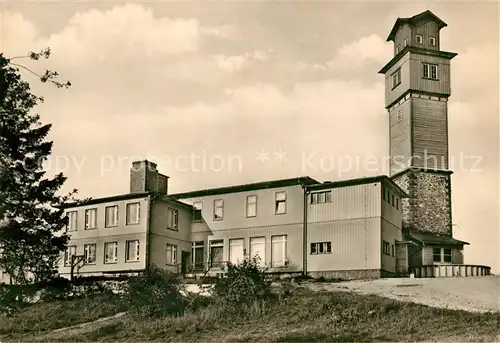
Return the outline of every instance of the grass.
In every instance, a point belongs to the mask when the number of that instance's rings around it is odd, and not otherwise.
[[[118,296],[113,294],[104,294],[83,298],[78,298],[70,300],[57,300],[49,302],[44,302],[31,305],[16,313],[11,317],[0,318],[0,341],[9,338],[14,338],[18,339],[27,336],[35,336],[44,332],[78,324],[96,320],[100,318],[107,317],[126,310],[125,306]]]
[[[173,317],[157,319],[126,316],[86,331],[67,332],[57,336],[46,335],[43,340],[72,342],[79,341],[142,341],[149,340],[177,342],[181,341],[270,342],[335,342],[454,341],[495,341],[500,332],[499,327],[500,314],[483,314],[432,308],[422,305],[351,293],[311,292],[298,289],[293,294],[275,303],[256,303],[241,310],[213,304],[194,312],[188,312],[182,317]],[[41,326],[45,330],[92,320],[124,310],[118,301],[110,301],[97,297],[95,298],[35,305],[23,311],[16,317],[7,319],[0,323],[0,332],[10,338],[19,338],[21,333],[24,341],[35,340]]]

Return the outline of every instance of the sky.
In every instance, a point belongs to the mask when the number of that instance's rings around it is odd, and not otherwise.
[[[389,151],[388,114],[384,107],[384,76],[377,73],[392,57],[392,43],[385,40],[397,17],[409,17],[429,9],[449,25],[441,31],[441,50],[459,53],[451,62],[452,95],[449,101],[449,140],[453,211],[454,237],[471,243],[465,249],[465,263],[491,265],[494,272],[500,272],[499,239],[499,4],[492,2],[279,2],[254,1],[226,2],[83,2],[5,1],[1,4],[0,50],[9,57],[49,47],[52,53],[50,60],[22,63],[35,71],[56,70],[63,81],[70,80],[73,86],[66,91],[38,82],[35,76],[22,72],[36,94],[44,97],[45,101],[35,109],[43,122],[53,124],[49,139],[54,140],[53,155],[46,165],[49,173],[64,172],[68,178],[63,191],[79,188],[79,197],[97,197],[128,193],[131,162],[148,158],[157,163],[160,171],[170,177],[169,193],[308,175],[320,181],[331,181],[389,173],[387,159]]]

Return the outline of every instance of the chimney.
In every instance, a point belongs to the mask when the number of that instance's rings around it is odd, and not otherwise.
[[[136,193],[151,192],[156,193],[167,194],[168,186],[168,177],[158,172],[156,164],[146,160],[141,161],[137,161],[132,163],[132,167],[130,171],[130,193]]]

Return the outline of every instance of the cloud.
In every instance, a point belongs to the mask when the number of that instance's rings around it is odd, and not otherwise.
[[[367,62],[375,62],[382,64],[390,60],[392,50],[388,44],[379,36],[372,33],[371,35],[360,38],[359,40],[345,45],[339,48],[334,58],[325,64],[331,69],[339,71],[346,70],[355,70],[365,66]]]

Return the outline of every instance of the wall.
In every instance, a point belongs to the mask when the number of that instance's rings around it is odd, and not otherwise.
[[[308,198],[308,223],[307,227],[308,271],[313,273],[317,272],[351,270],[372,270],[381,268],[381,187],[380,182],[339,188],[332,188],[332,201],[328,203],[316,204],[311,204]],[[331,242],[332,250],[331,254],[323,254],[311,255],[310,244],[320,242]]]
[[[388,107],[401,97],[410,87],[410,53],[407,53],[398,60],[385,74],[385,106]],[[401,83],[393,89],[392,86],[392,74],[399,68],[401,68]]]
[[[410,95],[407,96],[389,109],[389,122],[390,146],[389,153],[391,157],[390,164],[390,169],[391,175],[405,169],[409,166],[412,154],[411,133],[411,106]]]
[[[158,200],[153,204],[151,214],[150,249],[150,263],[167,270],[174,272],[178,272],[178,267],[181,263],[182,251],[191,252],[191,209],[173,202],[168,201]],[[177,265],[167,264],[166,255],[166,243],[177,246]],[[178,210],[178,230],[167,229],[168,213],[169,208]]]
[[[105,271],[112,272],[144,269],[146,265],[146,235],[148,224],[147,220],[148,216],[148,198],[141,197],[139,198],[82,206],[66,210],[66,212],[75,210],[78,212],[77,225],[77,230],[68,232],[70,239],[68,246],[76,245],[77,255],[84,255],[84,244],[96,244],[96,265],[84,265],[79,271],[81,275],[98,274]],[[125,241],[130,240],[139,240],[139,248],[140,258],[138,262],[125,262]],[[126,225],[126,204],[140,202],[140,224]],[[104,242],[118,242],[118,248],[117,263],[104,264]],[[119,205],[118,220],[118,227],[105,227],[105,207],[115,205]],[[97,229],[85,229],[85,209],[97,208]],[[70,274],[71,268],[68,266],[64,266],[63,258],[60,263],[59,272],[66,276]]]
[[[205,254],[209,251],[208,240],[224,239],[223,260],[229,261],[229,239],[238,238],[244,238],[244,247],[249,252],[249,241],[251,237],[266,237],[266,252],[263,258],[269,265],[271,261],[271,236],[276,235],[287,235],[287,249],[289,265],[287,268],[271,269],[271,271],[302,271],[302,247],[303,207],[303,190],[301,185],[294,186],[224,194],[192,198],[178,199],[186,204],[192,204],[199,201],[203,201],[202,216],[202,221],[192,223],[191,241],[205,241]],[[275,194],[282,191],[286,191],[286,214],[275,214]],[[257,195],[257,209],[255,217],[246,218],[246,200],[249,195]],[[214,203],[216,199],[224,199],[223,220],[214,220],[213,216],[214,210]]]
[[[415,157],[413,161],[413,166],[434,169],[448,169],[448,129],[447,106],[447,99],[428,96],[417,97],[416,95],[411,97],[412,119],[412,155]]]
[[[434,21],[425,21],[413,27],[412,32],[412,39],[415,43],[412,45],[419,47],[427,49],[438,50],[440,49],[440,42],[439,29],[438,24]],[[418,34],[423,36],[423,40],[422,44],[416,44],[416,35]],[[431,46],[429,43],[429,36],[435,37],[436,41],[436,46]]]
[[[424,231],[439,234],[452,235],[451,198],[451,177],[446,173],[427,171],[409,171],[409,172],[399,176],[394,180],[398,185],[409,193],[410,199],[403,199],[403,228]]]
[[[392,204],[390,200],[384,200],[382,195],[381,212],[381,265],[381,269],[392,273],[396,273],[396,256],[397,252],[396,246],[396,242],[402,240],[402,221],[401,198],[395,194],[395,200],[396,204]],[[382,242],[384,241],[388,242],[391,246],[390,256],[383,253]],[[394,192],[389,186],[385,186],[381,189],[388,191],[391,198]]]
[[[451,69],[450,65],[451,61],[447,58],[417,53],[410,53],[409,60],[410,58],[409,69],[409,88],[413,90],[446,95],[451,95],[450,73]],[[422,63],[437,64],[437,80],[434,80],[423,78],[423,70]]]
[[[427,246],[423,248],[423,264],[425,265],[440,264],[445,264],[447,263],[443,263],[435,262],[433,260],[433,248],[450,248],[451,250],[451,264],[463,264],[463,250],[458,247],[454,246]]]

